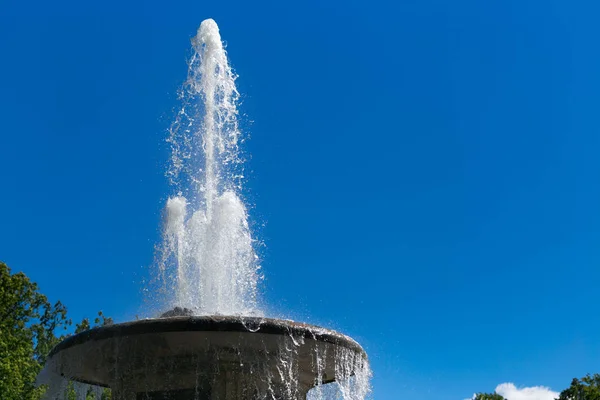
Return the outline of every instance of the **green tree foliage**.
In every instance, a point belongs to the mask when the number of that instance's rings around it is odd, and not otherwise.
[[[7,265],[0,262],[0,400],[39,400],[42,396],[46,388],[34,386],[36,377],[41,370],[51,349],[67,336],[67,329],[71,326],[71,322],[67,317],[67,308],[60,302],[51,304],[45,296],[39,292],[38,286],[22,273],[12,273]],[[95,325],[112,324],[112,319],[106,317],[100,312],[94,321]],[[92,328],[89,319],[85,319],[76,326],[76,333]],[[67,394],[68,400],[74,397],[75,392],[71,389]],[[106,391],[101,398],[109,399],[110,394]],[[94,398],[90,392],[88,399]]]
[[[111,400],[111,394],[110,389],[105,388],[100,392],[98,397],[96,394],[90,387],[86,393],[85,400]],[[69,382],[68,386],[64,393],[64,400],[81,400],[81,393],[78,393],[73,382]]]
[[[474,400],[505,400],[502,396],[496,393],[479,393],[474,396]]]
[[[45,296],[39,293],[37,285],[22,273],[13,274],[6,264],[0,262],[0,398],[8,400],[31,400],[40,398],[43,389],[35,387],[35,379],[41,368],[50,349],[62,339],[63,335],[56,336],[56,332],[63,332],[71,324],[66,315],[66,308],[59,302],[52,305]]]
[[[589,374],[580,379],[574,378],[572,381],[571,386],[560,393],[558,400],[600,400],[600,374],[589,375]]]
[[[112,318],[103,315],[102,311],[98,311],[98,316],[94,320],[93,326],[88,318],[84,318],[80,323],[76,324],[75,334],[88,330],[95,326],[101,326],[110,325],[114,323]]]

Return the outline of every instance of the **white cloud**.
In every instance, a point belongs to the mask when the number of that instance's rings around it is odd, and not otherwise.
[[[496,392],[508,400],[553,400],[559,397],[559,393],[553,391],[546,387],[540,386],[518,388],[512,383],[502,383],[496,387]]]

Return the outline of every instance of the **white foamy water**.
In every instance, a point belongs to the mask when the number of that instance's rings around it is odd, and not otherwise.
[[[242,161],[239,148],[240,136],[237,105],[239,95],[235,85],[235,76],[228,62],[217,24],[211,19],[203,21],[193,42],[193,54],[189,62],[188,77],[181,94],[182,106],[171,128],[168,141],[172,149],[171,165],[167,173],[177,194],[168,199],[159,264],[167,295],[166,308],[177,306],[190,308],[195,314],[260,315],[257,303],[257,290],[259,266],[248,221],[247,208],[240,196],[243,176]]]

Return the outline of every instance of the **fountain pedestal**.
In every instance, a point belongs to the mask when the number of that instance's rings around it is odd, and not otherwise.
[[[212,400],[252,400],[265,397],[286,400],[305,399],[308,391],[314,386],[352,375],[367,360],[363,349],[349,337],[318,327],[289,321],[254,317],[195,316],[180,316],[138,321],[95,328],[66,339],[52,350],[46,367],[56,374],[77,381],[112,388],[114,400],[177,400],[181,399]],[[346,363],[340,367],[340,359]]]

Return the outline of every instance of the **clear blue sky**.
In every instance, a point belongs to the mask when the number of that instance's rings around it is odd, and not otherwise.
[[[202,19],[212,17],[219,23],[243,96],[244,130],[252,136],[245,148],[251,155],[247,194],[258,236],[267,244],[262,252],[266,280],[263,289],[266,304],[277,312],[342,330],[360,340],[372,358],[375,399],[464,399],[476,391],[492,391],[498,383],[513,382],[518,386],[544,385],[561,391],[573,377],[600,370],[600,321],[596,313],[600,298],[600,65],[598,8],[593,1],[451,0],[299,2],[94,2],[19,2],[8,0],[0,13],[0,259],[29,275],[52,300],[62,299],[74,319],[91,316],[99,309],[123,322],[140,311],[142,292],[159,235],[160,213],[169,190],[164,174],[168,152],[163,138],[177,106],[176,91],[185,77],[190,41]]]

